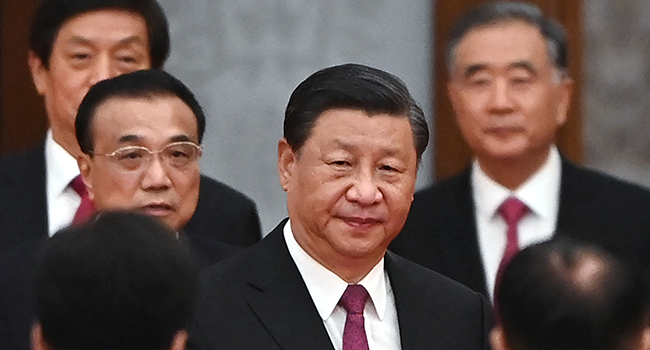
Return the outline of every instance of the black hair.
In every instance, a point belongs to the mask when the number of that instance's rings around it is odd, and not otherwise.
[[[202,140],[205,128],[205,114],[192,92],[179,80],[168,73],[161,70],[140,70],[111,78],[95,84],[88,92],[82,101],[78,110],[75,122],[77,140],[83,153],[91,154],[93,150],[93,143],[92,124],[97,108],[106,101],[112,98],[145,98],[163,96],[174,96],[180,98],[192,111],[197,119],[199,144]]]
[[[30,37],[30,48],[40,60],[44,67],[48,68],[53,46],[60,29],[67,21],[76,16],[93,11],[114,9],[128,11],[142,16],[146,23],[148,35],[149,52],[152,68],[161,69],[168,56],[170,49],[170,40],[168,23],[162,8],[156,0],[43,0],[37,9],[32,22]]]
[[[284,127],[284,136],[294,151],[299,151],[310,135],[316,121],[326,110],[340,108],[360,110],[370,115],[386,113],[392,116],[405,117],[409,119],[419,161],[428,143],[429,137],[428,125],[422,110],[414,100],[403,81],[394,75],[378,69],[358,64],[344,64],[323,69],[313,74],[298,85],[291,95],[285,112]]]
[[[107,350],[154,350],[169,349],[177,332],[188,327],[198,286],[197,273],[184,246],[179,242],[174,231],[155,218],[131,212],[104,212],[82,226],[63,229],[45,242],[37,258],[34,282],[34,292],[37,321],[40,325],[44,342],[55,350],[84,349]]]
[[[528,247],[515,256],[504,271],[496,296],[498,311],[507,342],[513,350],[614,350],[631,349],[630,344],[634,342],[648,324],[650,312],[649,288],[642,274],[635,267],[618,259],[598,246],[579,242],[565,238],[560,238]]]
[[[522,21],[534,26],[538,29],[546,41],[549,58],[555,67],[563,74],[567,74],[568,62],[567,36],[563,27],[555,20],[545,16],[538,6],[526,2],[504,1],[497,1],[483,4],[475,7],[464,13],[452,28],[448,43],[446,56],[447,68],[451,71],[455,57],[455,52],[459,43],[468,32],[476,28],[511,21]]]

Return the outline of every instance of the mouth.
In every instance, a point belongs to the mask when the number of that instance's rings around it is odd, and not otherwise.
[[[140,207],[140,211],[147,215],[158,217],[163,217],[168,215],[174,212],[174,207],[168,203],[160,202],[151,203],[144,206]]]
[[[380,224],[384,221],[379,218],[374,217],[358,216],[349,216],[347,217],[341,217],[341,220],[345,222],[349,226],[356,228],[368,228],[375,225]]]
[[[494,135],[498,137],[506,137],[515,134],[522,133],[523,129],[519,127],[495,127],[491,128],[487,128],[486,133]]]

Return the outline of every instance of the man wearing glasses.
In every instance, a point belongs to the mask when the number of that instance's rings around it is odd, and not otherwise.
[[[188,88],[169,74],[159,70],[145,70],[122,75],[99,83],[92,87],[81,103],[76,120],[76,135],[82,153],[77,159],[82,177],[87,187],[89,196],[98,210],[127,209],[158,217],[172,228],[180,232],[195,212],[199,197],[200,178],[199,161],[202,152],[201,143],[205,125],[205,117],[200,106]],[[216,262],[231,252],[230,247],[209,239],[209,232],[205,232],[205,239],[197,235],[185,237],[181,232],[180,238],[186,240],[195,252],[200,266],[205,266]]]

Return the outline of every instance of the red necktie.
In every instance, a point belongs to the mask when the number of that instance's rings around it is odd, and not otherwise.
[[[86,220],[96,212],[96,209],[92,201],[89,197],[86,187],[80,174],[71,181],[70,185],[73,189],[81,198],[81,202],[76,212],[72,222],[73,225],[79,225],[83,224]]]
[[[361,285],[354,284],[348,286],[340,300],[339,304],[346,310],[347,314],[343,335],[343,350],[368,350],[369,347],[365,331],[363,311],[367,300],[369,296],[365,288]]]
[[[513,257],[519,252],[518,224],[521,219],[528,211],[528,207],[521,201],[515,197],[508,197],[498,209],[498,213],[502,216],[507,225],[507,241],[504,253],[497,271],[494,290],[494,298],[495,310],[498,310],[496,294],[501,280],[501,277],[505,268]]]

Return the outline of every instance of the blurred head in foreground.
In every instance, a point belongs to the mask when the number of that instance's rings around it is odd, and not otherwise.
[[[183,349],[187,335],[185,330],[188,324],[197,288],[197,276],[184,248],[176,238],[175,233],[157,219],[140,214],[125,212],[105,212],[81,226],[68,228],[59,232],[43,246],[37,261],[34,285],[36,312],[36,321],[32,331],[32,344],[34,350],[104,349],[143,350]]]
[[[494,350],[615,350],[648,349],[650,345],[649,289],[646,282],[640,273],[597,246],[564,239],[558,239],[528,247],[520,252],[505,269],[497,294],[500,323],[492,332],[491,339]]]

